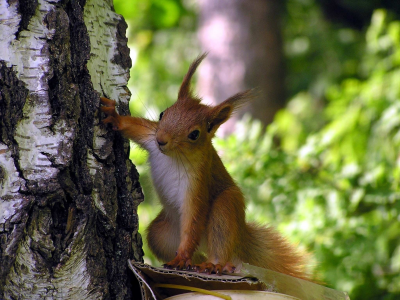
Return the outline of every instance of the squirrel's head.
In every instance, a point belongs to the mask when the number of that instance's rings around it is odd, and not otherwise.
[[[239,93],[227,99],[221,103],[215,106],[209,106],[201,103],[201,100],[193,95],[190,86],[191,79],[201,61],[205,58],[206,54],[202,54],[193,62],[184,78],[179,91],[177,101],[170,107],[160,114],[156,136],[156,142],[163,153],[167,155],[179,154],[184,153],[186,157],[194,155],[200,151],[204,153],[207,148],[211,146],[211,140],[219,126],[228,120],[234,111],[243,104],[250,98],[251,91],[249,90]]]

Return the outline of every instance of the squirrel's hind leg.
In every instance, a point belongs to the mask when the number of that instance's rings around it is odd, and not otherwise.
[[[166,262],[172,260],[175,256],[180,243],[179,236],[179,226],[178,222],[168,217],[165,211],[163,209],[153,221],[152,221],[147,230],[147,238],[149,247],[156,257],[162,261]]]

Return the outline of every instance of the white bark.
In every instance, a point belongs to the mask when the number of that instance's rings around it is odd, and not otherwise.
[[[113,166],[105,168],[105,161],[110,165],[114,160],[113,143],[105,126],[99,124],[97,92],[117,100],[126,108],[130,95],[126,87],[129,76],[129,67],[114,59],[121,55],[118,34],[121,17],[112,11],[112,1],[87,0],[82,19],[78,1],[70,1],[63,6],[57,1],[39,0],[33,14],[28,19],[27,31],[21,27],[22,16],[18,1],[0,0],[0,59],[4,65],[5,83],[12,76],[16,77],[12,81],[26,90],[27,96],[23,101],[22,118],[16,118],[15,128],[11,129],[2,123],[1,133],[8,132],[0,140],[0,239],[1,244],[0,271],[0,298],[37,299],[100,299],[112,296],[119,298],[128,297],[125,290],[118,295],[106,281],[115,275],[107,274],[110,262],[101,234],[96,233],[96,225],[100,216],[106,234],[111,233],[111,238],[130,237],[140,240],[131,221],[127,226],[118,224],[118,213],[121,209],[116,199],[120,192],[112,175],[116,170]],[[90,60],[80,56],[76,49],[79,45],[79,34],[85,34],[85,26],[90,40]],[[76,163],[85,164],[73,155],[83,154],[75,146],[82,138],[86,147],[86,167]],[[0,103],[4,114],[13,109],[13,98],[8,105],[0,93]],[[91,79],[92,86],[73,80],[69,73]],[[52,85],[67,87],[69,93],[54,95],[57,91]],[[116,183],[131,191],[136,190],[129,178],[126,183]],[[85,168],[89,171],[85,182],[80,182],[76,175],[84,172]],[[131,165],[127,162],[127,172],[132,176]],[[128,207],[127,213],[135,214],[134,207]],[[91,124],[79,125],[87,117]],[[66,83],[61,81],[64,75],[71,80]],[[92,245],[97,243],[94,237],[100,241],[97,249]],[[142,253],[133,253],[139,261]],[[141,198],[140,189],[133,197]],[[79,29],[77,38],[74,34],[75,26]],[[97,262],[99,266],[96,272],[92,271]],[[54,40],[66,41],[53,45]],[[87,134],[89,140],[78,136]],[[60,103],[52,103],[54,96]],[[61,70],[56,70],[55,64],[59,64]],[[2,88],[11,88],[7,82]],[[114,186],[111,190],[105,184]],[[82,47],[86,44],[83,36]],[[66,44],[71,38],[71,46]],[[76,101],[78,107],[70,101]]]

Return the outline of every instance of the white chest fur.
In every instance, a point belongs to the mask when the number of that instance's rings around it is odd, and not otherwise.
[[[184,166],[182,161],[178,158],[176,158],[165,155],[158,151],[152,151],[149,158],[150,162],[153,181],[156,189],[164,205],[171,206],[176,209],[181,210],[182,207],[188,192],[189,182],[187,166]]]

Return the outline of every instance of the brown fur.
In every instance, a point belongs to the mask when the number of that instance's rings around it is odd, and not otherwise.
[[[217,273],[236,271],[233,262],[244,262],[297,277],[307,279],[308,275],[304,271],[305,256],[300,254],[275,230],[270,227],[264,227],[245,222],[245,207],[244,198],[240,190],[226,170],[213,146],[211,141],[218,127],[228,119],[236,108],[248,100],[252,94],[249,90],[235,95],[214,107],[201,104],[200,100],[193,96],[190,90],[190,81],[197,67],[205,56],[204,54],[194,61],[184,79],[179,92],[177,102],[165,111],[159,122],[128,116],[120,116],[115,110],[115,102],[102,97],[102,111],[108,115],[103,122],[112,124],[114,129],[121,132],[125,137],[134,141],[154,155],[156,162],[151,168],[156,168],[164,163],[163,159],[172,159],[186,174],[181,178],[186,178],[188,186],[182,203],[169,198],[168,193],[164,188],[162,181],[166,173],[154,182],[164,208],[148,227],[148,242],[151,249],[157,257],[166,262],[167,268],[190,269],[196,261],[191,262],[200,245],[204,242],[206,246],[207,261],[201,261],[195,266],[199,272]],[[199,129],[199,137],[195,140],[189,139],[188,135]]]

